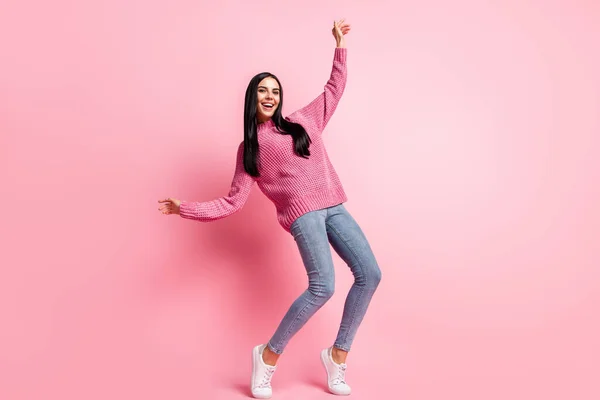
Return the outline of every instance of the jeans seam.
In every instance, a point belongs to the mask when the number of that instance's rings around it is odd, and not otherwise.
[[[352,247],[348,245],[346,241],[342,238],[338,231],[330,224],[326,222],[326,225],[332,229],[332,231],[340,240],[346,247],[354,257],[357,262],[357,264],[360,268],[362,273],[366,278],[365,270],[361,261],[358,256],[352,248]],[[356,305],[362,297],[366,286],[357,286],[360,290],[356,300],[355,301],[352,308],[353,310],[350,323],[348,328],[344,336],[343,342],[346,343],[349,332],[352,325],[355,319],[356,313],[356,309],[357,309]]]

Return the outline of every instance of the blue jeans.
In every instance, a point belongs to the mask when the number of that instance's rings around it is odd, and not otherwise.
[[[269,348],[277,354],[281,354],[289,341],[304,325],[334,294],[334,268],[330,245],[350,268],[355,279],[346,299],[341,323],[334,346],[342,350],[349,351],[358,328],[362,321],[372,297],[381,279],[381,272],[366,237],[356,222],[342,204],[336,206],[307,213],[298,218],[291,226],[290,230],[298,246],[309,280],[308,288],[291,306],[280,323],[275,333],[268,343]]]

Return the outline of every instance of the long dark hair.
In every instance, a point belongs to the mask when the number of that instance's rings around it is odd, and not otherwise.
[[[245,96],[244,119],[244,167],[247,173],[255,177],[261,176],[258,170],[259,152],[259,146],[257,132],[257,89],[260,82],[265,78],[270,77],[276,80],[280,88],[280,99],[279,104],[273,115],[272,120],[278,131],[282,134],[287,134],[292,136],[294,144],[294,151],[299,157],[307,158],[310,154],[309,148],[311,140],[306,131],[300,124],[289,121],[282,117],[281,111],[283,106],[283,89],[277,77],[271,73],[263,72],[253,77],[248,85]]]

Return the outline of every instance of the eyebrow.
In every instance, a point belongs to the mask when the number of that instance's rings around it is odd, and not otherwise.
[[[269,88],[265,86],[258,86],[258,88],[262,88],[267,89]],[[280,88],[273,88],[273,90],[280,90]]]

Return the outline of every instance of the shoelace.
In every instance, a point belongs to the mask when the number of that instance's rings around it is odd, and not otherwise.
[[[332,383],[335,385],[342,384],[346,384],[345,379],[345,372],[347,367],[346,364],[341,364],[337,366],[337,375],[334,379]]]
[[[266,369],[262,379],[260,383],[257,387],[261,388],[265,388],[270,387],[270,382],[275,370],[274,368],[269,368],[267,369]]]

